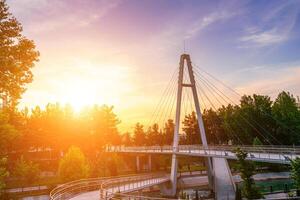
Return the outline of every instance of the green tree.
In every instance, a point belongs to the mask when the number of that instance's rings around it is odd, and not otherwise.
[[[165,145],[169,145],[173,144],[173,138],[175,126],[174,121],[171,119],[170,119],[165,123],[163,133],[164,143]]]
[[[199,127],[195,111],[190,114],[186,115],[182,123],[183,123],[183,127],[182,129],[184,132],[186,137],[187,143],[188,144],[199,144],[201,140],[200,141]]]
[[[291,145],[293,144],[298,145],[300,144],[300,134],[299,136],[300,128],[300,112],[297,106],[296,99],[289,93],[284,91],[279,94],[274,103],[272,109],[272,114],[276,121],[275,131],[276,130],[275,136],[282,144]]]
[[[5,188],[6,184],[5,183],[5,177],[6,179],[9,175],[9,173],[6,167],[6,165],[7,159],[3,157],[1,158],[0,159],[0,197],[2,196],[2,192],[3,190],[1,189]]]
[[[206,133],[207,135],[207,139],[209,143],[218,144],[223,143],[227,143],[228,139],[228,136],[226,135],[224,130],[222,126],[222,120],[218,112],[213,111],[215,110],[209,109],[205,109],[203,113],[203,119],[205,126]]]
[[[159,126],[158,124],[154,124],[150,127],[149,128],[147,132],[147,144],[150,145],[159,145],[163,142],[161,141],[162,139],[162,134],[159,130]]]
[[[140,146],[145,145],[146,143],[146,134],[145,134],[143,125],[142,125],[139,123],[138,122],[135,126],[134,131],[133,140],[135,145]]]
[[[22,155],[20,158],[20,159],[17,160],[16,165],[13,172],[14,176],[23,180],[28,184],[33,183],[39,176],[40,172],[39,165],[30,161],[26,161]]]
[[[258,137],[255,137],[253,141],[253,146],[256,146],[263,145],[263,144]]]
[[[7,154],[14,148],[13,142],[19,135],[16,129],[8,122],[9,120],[9,116],[1,110],[0,113],[0,190],[5,187],[5,179],[9,174],[7,168]],[[0,191],[0,196],[1,196],[1,192]]]
[[[10,124],[9,123],[9,115],[6,113],[0,110],[0,155],[6,155],[13,147],[13,142],[19,135],[18,131],[15,128],[15,127]]]
[[[121,141],[121,138],[118,131],[117,126],[120,122],[113,110],[113,108],[115,107],[111,106],[104,105],[100,107],[96,106],[94,107],[92,112],[93,125],[95,133],[97,144],[97,146],[102,146],[105,144],[119,145]]]
[[[33,81],[33,75],[31,70],[34,66],[35,62],[38,61],[39,53],[35,49],[35,45],[33,41],[26,38],[22,33],[22,26],[17,20],[10,12],[5,0],[0,0],[0,97],[5,106],[15,107],[18,101],[25,90],[25,85]]]
[[[133,142],[132,140],[133,140],[130,133],[128,132],[127,132],[123,134],[122,137],[122,144],[124,144],[126,146],[131,146]]]
[[[84,155],[80,149],[78,147],[72,146],[60,161],[59,166],[58,173],[62,180],[66,181],[70,181],[78,179],[89,177],[90,167]]]
[[[291,177],[294,179],[297,190],[297,194],[300,193],[299,191],[300,189],[300,159],[299,157],[295,158],[297,159],[291,160],[291,169],[292,167],[291,173]]]
[[[258,199],[262,196],[259,191],[256,187],[254,181],[255,180],[251,177],[254,175],[255,167],[254,163],[251,161],[247,161],[246,159],[247,155],[248,154],[239,148],[238,148],[234,151],[237,157],[237,167],[241,174],[241,177],[243,181],[243,185],[242,192],[243,196],[248,199]]]

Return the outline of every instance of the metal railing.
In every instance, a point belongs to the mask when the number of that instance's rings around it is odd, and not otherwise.
[[[50,200],[66,200],[71,198],[81,193],[87,192],[95,190],[99,190],[99,187],[100,189],[102,182],[107,178],[92,178],[90,179],[83,179],[70,182],[59,186],[53,189],[50,193]]]
[[[85,193],[91,191],[99,191],[104,181],[111,179],[119,178],[128,177],[128,175],[121,175],[123,176],[111,177],[104,177],[96,178],[82,179],[70,182],[60,185],[53,189],[50,193],[50,200],[66,200],[78,195],[82,193]],[[132,177],[137,176],[142,176],[146,174],[138,175],[134,174],[130,176]]]
[[[295,158],[300,156],[300,146],[224,146],[210,146],[206,148],[202,146],[198,145],[180,145],[176,151],[172,146],[148,146],[136,147],[114,146],[108,146],[105,151],[112,152],[139,153],[149,153],[170,154],[174,153],[178,154],[187,155],[197,156],[218,157],[222,157],[230,159],[236,159],[234,151],[237,147],[248,153],[247,159],[252,160],[264,162],[289,163],[291,159],[295,159]]]
[[[100,189],[100,199],[118,199],[121,197],[127,199],[134,199],[137,197],[134,195],[129,195],[124,193],[128,193],[143,189],[151,186],[160,184],[166,182],[170,180],[169,178],[170,177],[165,174],[160,173],[158,174],[150,174],[139,176],[131,176],[118,178],[110,179],[103,181],[103,182]],[[148,199],[152,197],[150,197],[143,197],[143,199]]]

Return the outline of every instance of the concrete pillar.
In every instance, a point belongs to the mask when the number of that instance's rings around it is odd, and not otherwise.
[[[140,162],[139,155],[137,155],[136,158],[136,168],[137,172],[140,172]]]
[[[151,173],[152,169],[152,162],[151,153],[148,157],[148,169]]]

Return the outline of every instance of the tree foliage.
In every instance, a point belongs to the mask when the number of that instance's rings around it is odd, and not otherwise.
[[[295,184],[298,190],[300,189],[300,159],[299,157],[295,158],[297,159],[291,160],[291,168],[292,166],[291,177],[294,179],[295,183]]]
[[[257,199],[261,198],[261,195],[259,191],[255,186],[254,180],[252,177],[254,174],[255,170],[255,166],[253,162],[251,161],[247,161],[246,159],[247,155],[248,154],[239,148],[237,148],[236,150],[235,148],[235,153],[238,160],[237,161],[237,168],[240,172],[241,177],[243,181],[243,185],[242,192],[243,196],[247,198],[248,199]]]
[[[38,61],[39,53],[35,49],[35,45],[33,41],[26,38],[22,33],[22,27],[15,17],[10,13],[8,9],[9,9],[4,0],[0,0],[0,97],[4,103],[8,106],[13,107],[16,105],[18,100],[25,91],[25,85],[33,81],[33,75],[31,70],[34,66],[34,62]]]
[[[80,149],[78,147],[72,146],[60,161],[59,165],[59,169],[58,172],[61,179],[65,181],[70,181],[83,178],[87,178],[89,175],[90,171],[90,167],[84,155]]]
[[[40,171],[39,166],[39,165],[30,161],[25,160],[23,156],[20,156],[22,157],[18,159],[16,163],[16,165],[13,172],[15,177],[25,180],[26,183],[33,183],[39,176]]]
[[[7,159],[3,157],[1,158],[0,159],[0,198],[2,194],[2,192],[3,190],[1,189],[5,188],[6,184],[5,183],[5,177],[6,179],[9,175],[9,173],[6,167],[6,165]]]

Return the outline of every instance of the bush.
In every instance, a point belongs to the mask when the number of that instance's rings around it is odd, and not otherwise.
[[[61,160],[60,160],[58,173],[59,173],[60,178],[64,181],[71,181],[83,178],[87,178],[89,175],[90,171],[90,167],[84,155],[81,150],[77,147],[72,146]]]
[[[14,171],[14,175],[19,178],[20,178],[29,184],[34,182],[39,176],[40,172],[39,165],[30,161],[26,161],[22,155],[19,160],[18,158]]]

